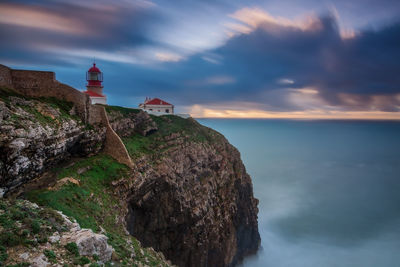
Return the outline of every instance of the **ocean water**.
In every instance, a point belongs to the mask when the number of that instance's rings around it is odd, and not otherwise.
[[[323,267],[356,267],[395,267],[400,266],[400,122],[350,121],[312,121],[276,120],[198,119],[200,123],[221,132],[240,152],[248,172],[252,177],[255,197],[259,198],[259,231],[262,239],[261,248],[257,255],[246,258],[242,265],[248,267],[308,267],[312,266]]]

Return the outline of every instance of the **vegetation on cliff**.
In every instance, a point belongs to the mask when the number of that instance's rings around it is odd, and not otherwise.
[[[6,138],[0,145],[0,150],[6,151],[5,162],[14,163],[15,177],[5,168],[9,177],[0,181],[1,186],[15,185],[9,193],[8,198],[23,198],[28,201],[4,202],[9,207],[21,203],[33,222],[38,220],[41,232],[35,233],[38,224],[27,221],[22,223],[14,213],[0,212],[5,224],[0,227],[3,236],[8,228],[18,242],[10,244],[7,236],[0,238],[0,260],[6,265],[24,264],[31,261],[33,256],[52,265],[63,264],[81,265],[112,264],[119,266],[170,266],[164,255],[175,264],[182,266],[231,266],[244,256],[257,250],[260,241],[257,226],[257,200],[253,198],[251,181],[240,159],[240,154],[222,135],[190,118],[185,119],[172,115],[158,117],[149,115],[143,111],[113,106],[106,107],[111,127],[122,139],[136,166],[131,169],[100,152],[105,134],[94,134],[102,129],[87,127],[72,114],[69,103],[49,98],[28,98],[16,95],[12,91],[2,90],[0,101],[4,107],[1,119],[11,125],[12,131],[2,128],[0,134]],[[92,249],[100,246],[104,253],[97,255]],[[38,204],[37,212],[29,211],[33,202]],[[54,214],[53,219],[44,214],[42,210]],[[90,246],[87,240],[93,240],[99,244]],[[40,244],[37,251],[31,242]],[[37,179],[26,179],[26,173]],[[16,123],[30,119],[32,123]],[[23,131],[38,133],[31,136]],[[87,153],[76,153],[84,148]],[[14,122],[11,116],[19,116]],[[52,242],[58,235],[59,241]],[[42,110],[51,110],[50,114]],[[57,221],[60,215],[63,220]]]
[[[57,181],[61,181],[67,177],[73,179],[79,183],[65,183],[61,187],[57,186],[57,182],[52,186],[43,189],[30,191],[25,194],[26,198],[35,203],[61,211],[66,215],[75,218],[81,227],[92,229],[95,232],[103,232],[109,238],[108,243],[112,246],[115,251],[112,262],[117,262],[123,266],[137,266],[139,263],[151,266],[166,266],[167,264],[161,254],[155,253],[152,249],[143,248],[135,238],[126,234],[124,227],[124,222],[121,200],[119,196],[113,189],[113,183],[121,179],[129,177],[129,169],[124,165],[117,162],[110,157],[105,155],[99,154],[99,155],[79,160],[70,167],[51,170],[57,175]]]
[[[152,120],[156,123],[159,130],[148,136],[144,136],[139,134],[134,134],[130,136],[122,138],[123,141],[128,151],[132,158],[137,158],[145,155],[149,155],[154,157],[158,157],[170,147],[174,146],[173,142],[169,142],[176,136],[180,136],[184,137],[184,142],[188,143],[192,142],[201,143],[217,143],[223,141],[223,136],[211,129],[201,125],[198,122],[191,118],[187,119],[172,115],[167,115],[159,117],[151,115]]]
[[[20,112],[13,112],[10,114],[3,114],[2,121],[7,122],[8,118],[11,124],[21,128],[25,128],[28,126],[24,122],[28,116],[33,121],[38,122],[43,126],[50,125],[58,128],[62,123],[63,121],[72,120],[82,123],[78,116],[71,114],[73,104],[70,102],[54,98],[55,97],[47,97],[33,98],[24,96],[11,89],[3,87],[0,87],[0,99],[5,105],[9,109],[17,111],[20,109]]]
[[[74,115],[73,103],[50,97],[29,97],[19,94],[12,89],[0,88],[0,191],[4,192],[17,187],[42,173],[46,170],[73,156],[86,156],[98,153],[102,148],[102,144],[105,137],[105,127],[87,127],[78,116]]]
[[[211,129],[201,125],[192,118],[186,119],[172,115],[163,116],[150,116],[158,130],[148,135],[138,134],[126,135],[122,139],[130,155],[134,159],[137,171],[128,195],[129,204],[127,218],[127,227],[131,234],[136,237],[146,246],[150,246],[163,253],[175,264],[182,266],[232,266],[245,256],[255,252],[259,245],[260,239],[257,227],[257,201],[253,196],[251,181],[240,158],[240,154],[222,135]],[[118,122],[125,124],[125,120],[133,115],[121,108],[120,116],[115,116],[114,125],[119,128]]]

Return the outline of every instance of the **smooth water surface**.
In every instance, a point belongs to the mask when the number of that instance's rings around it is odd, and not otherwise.
[[[262,247],[257,255],[246,259],[242,266],[261,267],[289,267],[332,266],[393,267],[400,266],[400,122],[350,121],[311,121],[275,120],[198,119],[199,122],[220,132],[240,151],[248,172],[252,177],[255,197],[259,199],[259,229],[262,240]]]

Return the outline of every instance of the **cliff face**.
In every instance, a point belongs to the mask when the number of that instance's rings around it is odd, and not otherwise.
[[[34,99],[24,97],[4,88],[0,92],[0,186],[3,193],[20,185],[39,175],[51,167],[73,156],[86,156],[100,152],[105,136],[105,127],[87,127],[77,116],[73,115],[73,109],[71,103],[50,98]]]
[[[129,202],[126,220],[128,231],[145,245],[163,252],[166,257],[179,266],[232,266],[246,255],[253,253],[258,249],[260,241],[257,222],[258,202],[253,196],[252,183],[240,158],[240,154],[223,136],[191,119],[186,120],[175,116],[152,117],[157,123],[158,131],[146,137],[133,136],[123,139],[137,166],[135,178],[131,187],[127,190],[123,182],[121,186],[125,188]],[[118,119],[113,124],[118,128]]]
[[[95,233],[106,235],[115,252],[111,262],[120,263],[125,266],[142,263],[150,265],[169,265],[162,255],[143,248],[150,247],[161,252],[173,263],[180,266],[232,266],[246,255],[256,252],[260,243],[257,221],[258,201],[254,198],[251,180],[240,158],[240,154],[221,134],[201,125],[194,120],[171,116],[156,117],[135,109],[107,106],[106,110],[111,127],[121,138],[134,164],[133,170],[100,152],[105,144],[106,128],[100,125],[88,125],[75,115],[71,103],[50,98],[29,98],[0,87],[0,188],[3,192],[24,185],[16,194],[38,204],[59,210],[74,218],[84,227],[90,229]],[[74,156],[79,157],[64,168],[52,168]],[[12,244],[3,244],[0,237],[0,245],[5,246],[8,252],[13,251]],[[39,177],[33,186],[29,186],[30,180]],[[45,170],[50,174],[40,177]],[[20,231],[15,230],[15,235],[20,237]]]

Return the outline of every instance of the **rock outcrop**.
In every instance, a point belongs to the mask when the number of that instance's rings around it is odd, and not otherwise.
[[[0,253],[0,266],[31,266],[35,267],[71,265],[80,265],[79,258],[85,257],[90,263],[89,259],[98,265],[111,261],[113,250],[112,246],[107,243],[108,239],[105,235],[93,233],[90,229],[81,228],[79,224],[73,219],[69,218],[62,213],[49,209],[45,209],[35,204],[25,200],[21,201],[11,202],[0,200],[0,212],[2,216],[0,231],[0,241],[2,246],[6,245],[6,250]],[[71,245],[76,247],[76,251],[71,250]],[[36,225],[34,228],[30,225]],[[8,220],[8,224],[4,223]]]
[[[64,220],[66,225],[69,227],[69,232],[63,233],[60,239],[60,243],[65,246],[69,243],[75,243],[77,246],[79,254],[85,256],[89,256],[98,255],[100,263],[110,262],[113,250],[111,246],[107,242],[108,239],[105,235],[93,233],[92,229],[81,229],[79,225],[75,222],[71,222],[66,216],[60,213]]]
[[[245,256],[258,250],[260,242],[257,220],[257,206],[258,202],[253,196],[252,183],[240,158],[239,152],[221,135],[212,130],[202,126],[190,118],[185,121],[173,122],[165,117],[164,123],[182,123],[184,130],[153,138],[151,150],[155,153],[145,155],[136,161],[138,173],[128,194],[129,200],[129,209],[126,220],[129,232],[144,244],[164,253],[173,263],[179,266],[232,266]]]
[[[40,99],[42,100],[29,99],[19,96],[6,95],[2,94],[0,100],[0,186],[4,192],[8,191],[37,176],[53,166],[73,156],[87,156],[99,152],[102,148],[105,137],[105,127],[97,126],[88,127],[76,116],[70,114],[72,106],[68,102],[52,99]]]
[[[135,133],[145,136],[157,130],[157,126],[151,118],[149,114],[141,110],[136,109],[132,109],[124,108],[124,114],[120,113],[120,108],[112,107],[107,107],[107,111],[110,124],[114,131],[121,137],[125,137],[133,135]]]

